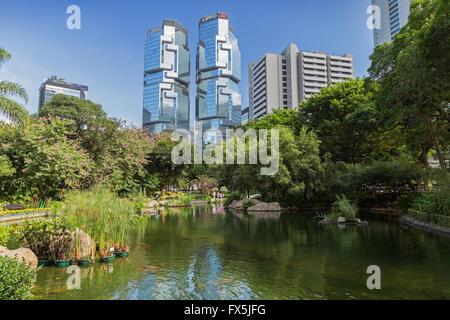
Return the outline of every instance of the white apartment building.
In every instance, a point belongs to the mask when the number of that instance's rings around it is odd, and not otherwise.
[[[373,29],[374,41],[374,45],[376,46],[387,42],[391,42],[393,38],[408,21],[408,17],[410,12],[410,0],[372,0],[371,2],[373,6],[378,6],[380,9],[380,29]]]
[[[320,52],[300,52],[295,44],[289,44],[287,48],[280,54],[275,54],[267,53],[256,62],[249,63],[249,120],[258,119],[268,114],[272,113],[274,109],[297,109],[299,103],[309,98],[314,94],[319,93],[321,89],[329,85],[344,81],[354,77],[353,59],[353,55],[349,54],[342,56],[328,56],[324,53]]]

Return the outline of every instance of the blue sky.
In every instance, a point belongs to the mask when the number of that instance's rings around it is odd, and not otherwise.
[[[24,86],[30,98],[26,106],[30,113],[37,112],[39,86],[44,79],[52,75],[61,76],[70,82],[89,85],[89,99],[102,105],[109,116],[121,118],[140,127],[142,118],[143,64],[144,43],[147,29],[161,25],[163,18],[176,19],[189,30],[189,44],[191,52],[191,72],[192,76],[191,95],[191,109],[194,105],[195,91],[195,57],[198,35],[198,20],[205,15],[218,12],[230,13],[230,23],[234,26],[242,54],[242,80],[241,85],[243,108],[248,106],[248,63],[257,60],[266,52],[279,53],[291,42],[296,44],[301,51],[321,51],[331,54],[340,55],[353,52],[355,60],[355,76],[364,76],[369,65],[369,56],[373,49],[373,32],[366,27],[368,0],[203,0],[187,1],[173,0],[169,1],[157,0],[86,0],[82,1],[48,0],[2,0],[0,11],[0,45],[14,56],[0,70],[0,78],[18,82]],[[67,13],[66,8],[73,4],[81,7],[81,30],[70,30],[66,28]]]

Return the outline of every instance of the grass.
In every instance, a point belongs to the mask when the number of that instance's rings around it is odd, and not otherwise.
[[[337,220],[338,217],[343,217],[347,219],[348,220],[353,220],[357,218],[358,212],[359,211],[356,202],[351,202],[347,199],[345,195],[341,195],[343,196],[337,196],[337,199],[332,205],[331,215],[330,213],[327,217],[327,218],[332,219],[328,221],[333,221]]]
[[[97,244],[99,248],[101,256],[110,256],[109,248],[114,247],[116,251],[127,251],[129,243],[129,235],[133,222],[137,216],[135,213],[135,205],[127,199],[123,199],[116,196],[106,188],[102,187],[97,187],[90,191],[73,191],[67,194],[62,206],[56,212],[66,217],[70,224],[75,229],[81,229],[91,237]]]

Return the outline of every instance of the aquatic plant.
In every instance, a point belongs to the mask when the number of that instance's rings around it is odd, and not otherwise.
[[[101,257],[107,257],[111,255],[110,248],[114,247],[116,251],[119,250],[128,250],[129,234],[135,214],[135,208],[132,201],[125,199],[121,199],[104,187],[100,186],[90,191],[74,191],[67,194],[63,205],[59,211],[70,221],[73,228],[79,228],[89,235],[96,243],[99,249],[99,253]]]
[[[355,202],[351,202],[347,199],[345,195],[341,195],[343,196],[337,196],[337,200],[332,204],[332,208],[331,215],[328,217],[332,218],[343,217],[351,220],[356,219],[358,212],[358,207],[356,203]]]

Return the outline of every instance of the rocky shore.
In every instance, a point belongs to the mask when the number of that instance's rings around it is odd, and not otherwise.
[[[403,216],[399,221],[409,226],[421,229],[426,231],[439,233],[449,235],[450,237],[450,228],[431,223],[426,222],[422,221],[419,220],[409,216]]]
[[[251,213],[266,212],[282,212],[283,210],[279,203],[275,202],[271,203],[268,203],[254,199],[243,199],[245,200],[236,201],[238,200],[233,201],[228,207],[230,209],[241,211],[247,211],[250,215]],[[249,207],[248,205],[249,203],[253,204]]]

